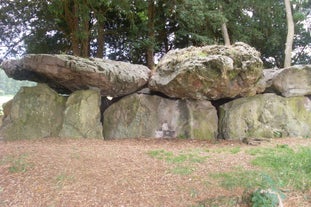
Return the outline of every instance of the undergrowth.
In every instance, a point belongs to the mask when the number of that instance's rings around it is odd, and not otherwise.
[[[307,147],[301,147],[295,150],[286,145],[278,145],[273,148],[255,148],[246,152],[253,156],[252,165],[258,167],[258,170],[249,170],[237,169],[230,172],[226,172],[218,174],[210,174],[211,177],[219,180],[221,185],[222,186],[228,189],[234,189],[238,187],[242,187],[246,189],[252,189],[251,198],[252,206],[256,207],[261,206],[274,206],[278,205],[280,198],[284,199],[285,195],[281,191],[285,189],[288,191],[294,190],[295,191],[299,191],[303,193],[311,189],[311,148]]]

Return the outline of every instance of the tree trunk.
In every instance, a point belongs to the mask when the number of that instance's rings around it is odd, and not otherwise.
[[[149,0],[148,3],[148,38],[150,42],[148,45],[146,53],[146,60],[148,68],[152,71],[154,71],[154,46],[155,36],[154,27],[155,9],[154,0]]]
[[[97,46],[97,50],[96,57],[99,58],[103,58],[104,56],[104,43],[105,45],[104,38],[105,40],[104,34],[105,36],[104,29],[104,25],[103,21],[99,18],[98,25],[98,29]]]
[[[70,6],[70,1],[68,0],[66,1],[64,1],[65,15],[65,19],[69,26],[70,31],[71,45],[72,51],[74,56],[80,56],[79,41],[78,36],[79,26],[78,11],[78,7],[75,1],[72,8]]]
[[[287,30],[287,35],[285,53],[284,67],[287,67],[291,66],[291,56],[293,43],[294,35],[294,24],[291,7],[290,0],[284,0],[285,4],[286,13],[288,32]]]
[[[230,37],[229,36],[226,22],[223,22],[221,26],[222,35],[223,37],[225,46],[229,46],[231,45],[230,41]],[[220,12],[223,14],[223,9],[222,5],[219,5]]]
[[[72,41],[73,55],[78,56],[80,56],[80,42],[78,37],[79,29],[79,17],[77,15],[78,11],[77,5],[74,5],[73,11],[74,9],[73,18],[73,31],[71,33],[72,37]]]
[[[229,46],[231,45],[229,36],[226,23],[223,23],[221,28],[224,41],[225,45],[225,46]]]
[[[85,18],[87,19],[83,19],[82,25],[83,23],[82,31],[81,31],[83,35],[82,36],[80,39],[81,43],[81,57],[89,57],[89,52],[90,46],[89,48],[90,42],[89,44],[90,38],[90,26],[89,19]]]

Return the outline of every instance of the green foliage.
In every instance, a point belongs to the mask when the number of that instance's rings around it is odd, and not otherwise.
[[[152,38],[148,32],[148,1],[142,0],[133,1],[121,0],[56,0],[52,1],[44,0],[24,1],[14,0],[0,2],[0,47],[7,48],[7,52],[0,54],[4,59],[10,56],[20,55],[24,53],[64,53],[73,54],[73,45],[78,44],[80,50],[87,44],[89,56],[96,56],[99,48],[103,48],[105,56],[111,59],[129,61],[133,63],[146,63],[146,50],[152,46],[158,58],[174,48],[182,48],[193,45],[197,46],[209,44],[220,44],[224,42],[221,30],[221,24],[226,23],[231,42],[242,41],[251,45],[261,52],[265,67],[277,66],[282,67],[284,56],[285,42],[287,30],[284,5],[283,0],[276,1],[264,0],[260,1],[248,0],[244,1],[240,0],[233,1],[217,0],[183,0],[173,1],[155,0],[154,35]],[[291,1],[295,5],[293,9],[296,37],[294,43],[295,55],[292,62],[299,63],[309,63],[311,58],[308,52],[310,45],[310,34],[304,27],[303,23],[307,19],[310,5],[310,1]]]
[[[262,176],[263,184],[262,182],[263,185],[261,186],[251,194],[251,201],[253,205],[251,206],[255,207],[259,207],[263,206],[268,207],[274,207],[278,205],[285,197],[285,195],[279,190],[277,185],[276,183],[269,175],[263,174]]]
[[[279,205],[279,197],[280,197],[278,192],[273,191],[269,189],[270,190],[257,189],[256,191],[252,193],[251,197],[252,207],[275,207]]]

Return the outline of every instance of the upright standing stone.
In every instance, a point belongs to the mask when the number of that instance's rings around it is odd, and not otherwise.
[[[54,91],[44,84],[39,84],[34,87],[22,87],[19,91],[15,96],[10,104],[10,109],[5,110],[10,114],[5,114],[5,118],[2,126],[0,131],[0,135],[6,140],[25,139],[29,139],[47,137],[53,137],[58,136],[60,130],[62,125],[63,119],[63,112],[65,105],[66,98],[58,94]]]
[[[70,95],[66,103],[66,107],[64,111],[64,119],[61,130],[59,135],[60,137],[83,138],[103,138],[102,132],[103,128],[100,119],[101,118],[100,109],[101,98],[99,92],[94,90],[81,90],[77,91]]]
[[[217,136],[217,124],[218,120],[216,110],[209,101],[197,101],[175,100],[150,95],[138,94],[134,94],[124,98],[110,106],[104,113],[104,137],[109,139],[114,138],[135,138],[144,137],[148,138],[153,137],[182,138],[215,139]]]
[[[271,138],[276,137],[311,137],[311,102],[309,98],[305,97],[294,97],[286,98],[273,94],[265,94],[261,95],[257,95],[253,97],[240,98],[222,105],[220,108],[219,127],[220,137],[227,139],[240,139],[252,137],[258,138],[259,137]]]

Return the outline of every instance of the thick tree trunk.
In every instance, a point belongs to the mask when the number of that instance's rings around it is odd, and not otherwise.
[[[76,17],[77,11],[77,7],[75,4],[74,8],[73,25],[73,31],[71,32],[72,38],[72,43],[73,55],[78,56],[80,56],[80,42],[78,37],[79,27],[79,20],[77,15]]]
[[[285,53],[284,67],[288,67],[291,66],[291,56],[293,43],[294,37],[294,24],[292,12],[291,7],[290,0],[284,0],[285,4],[286,13],[288,32],[287,30],[287,35]]]
[[[104,25],[103,21],[99,20],[98,23],[98,29],[97,27],[98,31],[97,44],[97,50],[96,57],[99,58],[103,58],[104,56],[104,47],[105,49],[104,44],[105,44],[104,39],[105,41]]]
[[[231,45],[229,36],[226,23],[223,23],[221,28],[224,41],[225,45],[225,46],[229,46]]]
[[[70,6],[71,1],[67,0],[68,1],[64,1],[65,15],[66,23],[67,21],[70,31],[71,46],[73,54],[73,55],[78,56],[80,56],[79,42],[78,35],[79,26],[78,11],[78,7],[75,2],[72,8]]]
[[[82,23],[83,23],[82,31],[81,31],[83,35],[82,36],[80,39],[81,43],[81,57],[89,57],[89,52],[90,46],[89,48],[90,42],[89,44],[90,38],[90,26],[89,19],[84,19]]]
[[[155,9],[154,0],[149,0],[148,3],[148,38],[150,42],[148,45],[146,53],[146,59],[147,65],[150,70],[154,71],[154,44],[155,36],[154,27]]]

